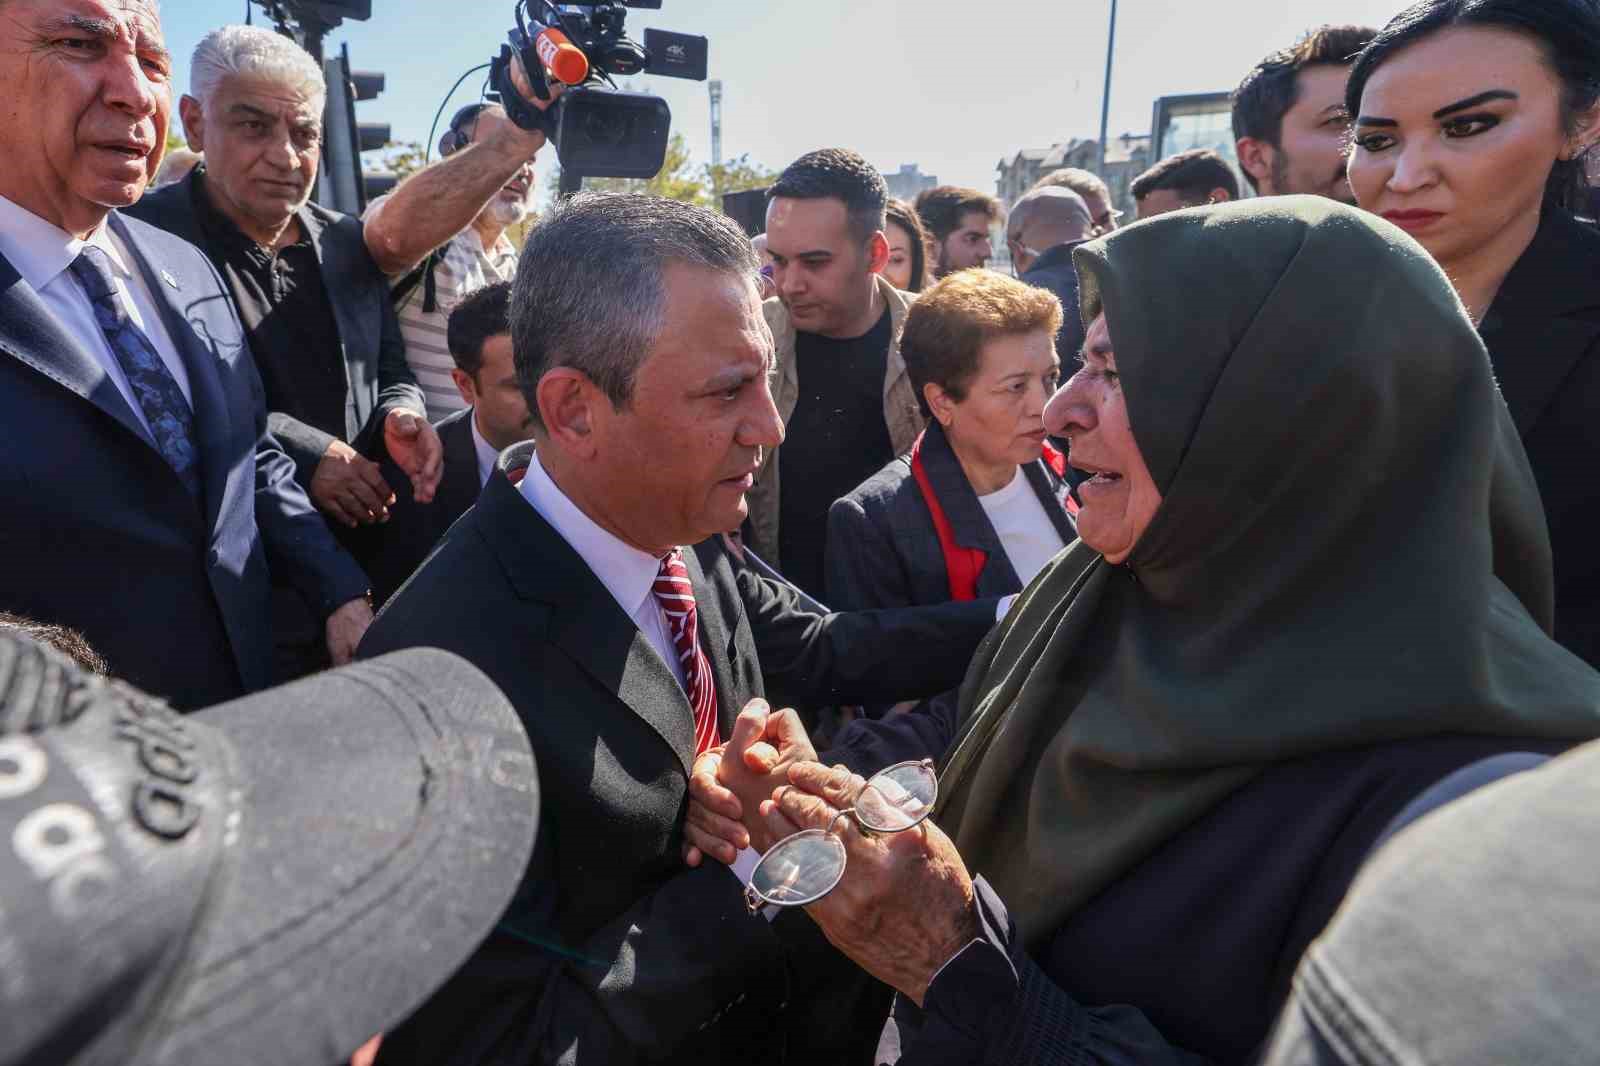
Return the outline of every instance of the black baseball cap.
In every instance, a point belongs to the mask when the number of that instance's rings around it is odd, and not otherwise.
[[[50,648],[0,632],[0,1065],[334,1066],[373,1036],[400,1022],[450,976],[494,926],[526,871],[538,820],[537,774],[526,735],[504,695],[474,667],[443,650],[417,649],[375,659],[185,716],[125,684],[89,675]]]

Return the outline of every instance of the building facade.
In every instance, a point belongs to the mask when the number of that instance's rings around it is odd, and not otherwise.
[[[1107,148],[1104,172],[1101,172],[1099,144],[1095,140],[1074,138],[1042,149],[1022,149],[997,163],[996,194],[1008,208],[1044,176],[1063,169],[1074,168],[1100,173],[1111,192],[1114,206],[1130,214],[1134,206],[1128,188],[1134,178],[1149,166],[1151,138],[1147,135],[1125,133],[1110,142]]]
[[[918,164],[902,164],[897,172],[883,174],[890,196],[910,202],[922,191],[937,186],[938,182],[935,176],[923,174]]]

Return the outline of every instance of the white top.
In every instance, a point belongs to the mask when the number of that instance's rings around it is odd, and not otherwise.
[[[491,249],[485,249],[476,230],[469,226],[443,247],[440,261],[435,268],[436,311],[424,313],[425,279],[416,285],[396,310],[406,347],[406,359],[425,398],[428,419],[435,422],[467,406],[450,376],[456,365],[446,346],[446,326],[449,313],[471,292],[497,281],[513,281],[518,263],[516,248],[503,233]],[[369,223],[386,205],[392,192],[371,202],[363,217]]]
[[[1011,482],[996,492],[979,497],[979,501],[999,538],[1008,558],[1025,588],[1041,569],[1066,546],[1019,466]]]
[[[499,455],[498,451],[484,439],[479,430],[476,420],[475,410],[469,417],[472,439],[474,444],[481,489],[488,481],[496,466]]]
[[[130,318],[149,339],[192,408],[193,400],[187,372],[165,327],[157,305],[132,254],[104,221],[85,242],[0,196],[0,251],[28,286],[41,298],[59,326],[98,362],[148,432],[146,415],[102,329],[98,325],[90,298],[68,269],[88,243],[106,253],[120,284],[116,297]]]
[[[519,492],[583,560],[653,647],[682,686],[685,679],[669,628],[652,590],[660,569],[660,559],[623,542],[583,513],[550,478],[535,452],[519,486]]]

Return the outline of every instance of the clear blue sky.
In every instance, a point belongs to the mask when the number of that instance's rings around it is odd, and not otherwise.
[[[661,11],[631,11],[627,25],[637,38],[648,25],[709,36],[710,72],[724,83],[723,145],[725,158],[745,154],[776,169],[810,148],[835,145],[853,148],[887,171],[912,161],[946,182],[993,190],[997,160],[1017,150],[1097,134],[1110,0],[666,0]],[[1406,0],[1120,0],[1110,130],[1148,133],[1153,100],[1163,94],[1228,90],[1259,57],[1318,24],[1337,21],[1381,24],[1403,7]],[[358,105],[361,118],[392,123],[395,139],[422,141],[444,94],[461,73],[495,53],[512,23],[510,0],[374,0],[372,21],[342,25],[329,39],[332,46],[348,42],[355,67],[385,71],[389,88],[379,100]],[[245,0],[163,0],[162,13],[168,45],[177,58],[176,88],[187,89],[189,53],[208,28],[244,18]],[[670,101],[674,119],[700,162],[710,156],[709,107],[704,84],[653,78],[648,88]],[[464,84],[446,114],[477,96],[481,74]]]

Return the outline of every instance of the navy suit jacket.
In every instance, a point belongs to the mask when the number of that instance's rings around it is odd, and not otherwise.
[[[263,389],[236,314],[216,272],[197,248],[164,232],[114,212],[108,222],[134,258],[190,378],[204,495],[197,506],[98,360],[64,329],[6,258],[0,259],[0,462],[0,609],[77,628],[106,659],[113,673],[186,709],[204,706],[268,685],[271,662],[268,554],[313,604],[328,610],[366,591],[365,576],[334,539],[294,480],[294,466],[267,429]]]

